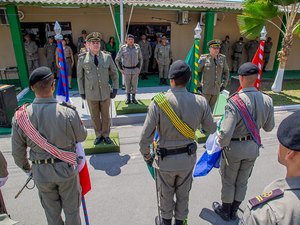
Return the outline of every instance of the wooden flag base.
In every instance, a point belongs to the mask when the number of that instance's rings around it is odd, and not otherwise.
[[[99,144],[98,145],[94,145],[94,141],[96,137],[95,134],[88,134],[87,138],[84,145],[85,154],[87,155],[96,154],[106,153],[115,152],[120,152],[120,146],[119,137],[119,133],[115,132],[111,132],[110,135],[110,137],[113,143],[111,144],[107,144],[103,141]]]

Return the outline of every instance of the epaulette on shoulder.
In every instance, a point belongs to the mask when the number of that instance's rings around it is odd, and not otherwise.
[[[110,52],[103,50],[102,52],[105,54],[111,55],[111,52]]]
[[[275,189],[269,192],[266,192],[253,198],[249,200],[251,207],[252,208],[267,202],[278,197],[283,196],[283,192],[284,193],[281,189],[277,188],[279,189]]]
[[[127,44],[123,44],[120,48],[127,47]]]
[[[223,54],[219,53],[219,57],[220,56],[224,58],[225,58],[227,57]]]
[[[260,90],[258,91],[261,92],[261,93],[270,97],[271,97],[270,94],[267,93]]]
[[[88,52],[83,52],[79,54],[78,53],[78,58],[86,55],[87,53]]]
[[[27,108],[30,104],[31,106],[31,103],[29,102],[25,102],[25,103],[19,106],[14,110],[16,111],[20,110],[18,109],[20,108],[24,105],[26,105]]]
[[[134,43],[134,45],[136,48],[140,48],[140,45],[136,43]]]
[[[200,58],[206,58],[210,55],[208,54],[202,54],[201,53]]]
[[[74,110],[77,110],[75,109],[77,108],[69,103],[63,102],[58,104],[60,104],[60,105],[70,108]]]

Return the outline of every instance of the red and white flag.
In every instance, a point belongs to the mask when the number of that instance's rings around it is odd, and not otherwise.
[[[260,43],[255,55],[252,60],[252,63],[258,66],[259,72],[258,77],[254,84],[254,88],[255,86],[259,91],[261,82],[262,74],[263,63],[264,55],[264,50],[265,40],[260,40]]]

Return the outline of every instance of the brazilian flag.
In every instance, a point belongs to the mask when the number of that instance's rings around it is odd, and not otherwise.
[[[195,52],[195,45],[193,44],[185,60],[186,62],[190,67],[192,71],[192,76],[190,81],[187,85],[186,87],[189,92],[194,92],[194,78],[195,74],[194,73],[194,68]]]

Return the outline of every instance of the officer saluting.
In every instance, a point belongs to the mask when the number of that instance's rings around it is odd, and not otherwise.
[[[182,225],[188,213],[188,206],[189,192],[191,188],[193,168],[197,159],[196,152],[197,146],[194,140],[195,130],[201,126],[209,133],[213,133],[216,129],[210,109],[206,101],[202,96],[193,94],[188,92],[185,87],[191,77],[191,71],[188,65],[182,59],[172,63],[169,73],[171,88],[165,95],[161,94],[156,95],[149,108],[141,136],[140,144],[140,151],[148,165],[152,166],[153,158],[150,153],[149,147],[153,140],[156,130],[159,135],[154,163],[156,170],[160,195],[160,208],[163,225],[170,225],[173,215],[176,220],[176,225]],[[174,195],[176,195],[177,202],[174,205]]]
[[[242,89],[230,97],[225,108],[224,120],[222,121],[220,129],[219,141],[220,145],[223,149],[220,170],[222,185],[221,195],[222,205],[217,202],[213,202],[213,208],[215,212],[227,221],[231,219],[235,220],[237,216],[236,214],[240,204],[245,198],[247,187],[247,183],[254,165],[256,159],[259,155],[259,149],[261,146],[261,141],[259,131],[262,128],[269,133],[274,127],[274,110],[272,100],[270,97],[260,92],[253,86],[258,76],[258,67],[250,62],[242,65],[238,70],[239,78]]]
[[[91,32],[86,39],[88,44],[87,45],[90,51],[80,54],[79,57],[77,67],[77,77],[79,92],[82,98],[87,100],[87,102],[91,116],[92,122],[96,136],[94,143],[95,145],[99,144],[103,141],[107,144],[113,143],[109,136],[110,132],[111,120],[109,112],[111,101],[116,96],[118,88],[118,76],[116,67],[110,54],[106,52],[100,51],[101,43],[100,45],[101,35],[99,32]],[[113,89],[111,91],[111,87],[109,83],[109,79],[111,77]]]
[[[16,164],[26,173],[31,173],[39,192],[40,199],[46,214],[48,225],[80,225],[81,223],[79,211],[81,190],[78,178],[77,157],[75,150],[76,143],[84,141],[87,135],[87,131],[83,125],[75,108],[67,104],[58,104],[53,95],[55,88],[55,82],[53,72],[47,67],[39,67],[32,72],[29,78],[29,84],[35,94],[35,98],[32,104],[26,104],[20,107],[16,112],[12,122],[12,154]],[[63,209],[66,221],[64,223],[60,215]],[[27,157],[27,147],[30,148],[29,160]],[[32,167],[28,161],[32,161]]]
[[[199,61],[199,71],[202,72],[202,78],[201,82],[200,87],[201,92],[208,102],[212,112],[213,112],[215,104],[218,98],[220,92],[224,90],[228,82],[229,76],[229,70],[226,58],[226,56],[222,54],[219,54],[221,43],[221,41],[217,39],[208,42],[209,49],[210,53],[201,55]]]
[[[132,103],[137,104],[138,104],[135,97],[137,89],[138,81],[139,74],[140,74],[143,62],[143,58],[140,46],[139,45],[134,43],[134,36],[130,34],[128,34],[126,42],[126,44],[122,46],[121,47],[115,59],[116,64],[123,76],[124,74],[127,95],[127,99],[125,103],[128,104]],[[132,95],[132,101],[131,98],[131,93]]]
[[[285,166],[287,170],[286,178],[276,180],[266,187],[263,194],[249,200],[249,204],[244,212],[243,218],[240,222],[240,225],[272,225],[276,224],[289,225],[300,225],[300,200],[299,202],[300,194],[300,112],[299,110],[282,121],[277,130],[277,136],[279,141],[278,158],[279,163]]]

